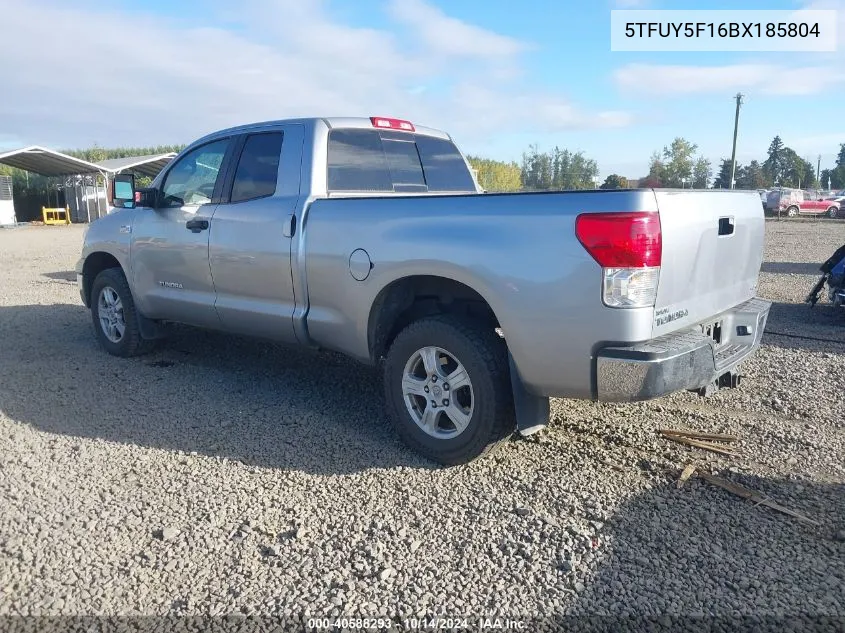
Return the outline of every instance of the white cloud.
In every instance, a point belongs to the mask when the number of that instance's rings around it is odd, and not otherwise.
[[[388,11],[396,20],[405,24],[415,30],[420,38],[432,51],[448,57],[467,57],[508,59],[530,48],[527,44],[516,39],[498,34],[445,15],[440,9],[421,0],[391,0]]]
[[[845,81],[845,70],[825,66],[809,66],[787,67],[771,64],[741,64],[710,66],[629,64],[614,71],[614,79],[618,87],[629,93],[639,93],[651,96],[700,94],[744,90],[770,95],[809,95],[826,92]]]
[[[0,135],[64,147],[90,145],[142,145],[188,141],[214,129],[246,122],[295,116],[393,115],[451,131],[466,141],[506,132],[545,133],[577,127],[612,127],[628,123],[625,113],[583,111],[563,96],[539,90],[529,95],[518,78],[522,55],[531,45],[452,18],[421,0],[395,0],[387,13],[402,26],[396,30],[351,27],[333,19],[320,0],[244,0],[235,10],[209,5],[207,20],[191,23],[140,12],[125,13],[111,5],[81,1],[71,8],[57,0],[0,0],[0,57],[3,61],[3,97],[0,101]],[[62,36],[54,46],[43,45],[43,24],[62,24]],[[228,28],[208,25],[227,22]]]

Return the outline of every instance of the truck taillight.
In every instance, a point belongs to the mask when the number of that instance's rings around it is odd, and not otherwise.
[[[623,212],[617,213],[580,214],[576,219],[576,236],[587,251],[603,269],[602,291],[604,303],[611,307],[649,307],[655,305],[662,254],[662,237],[659,215],[655,212]]]
[[[371,117],[371,122],[374,127],[386,129],[393,129],[405,131],[414,132],[416,127],[409,121],[385,117]]]

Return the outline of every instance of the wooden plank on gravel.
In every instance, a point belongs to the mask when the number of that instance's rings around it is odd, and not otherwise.
[[[712,442],[702,441],[685,437],[685,436],[670,432],[668,433],[661,430],[660,433],[668,439],[679,443],[730,456],[735,456],[739,454],[733,447],[716,444]]]
[[[670,429],[659,429],[659,432],[665,435],[670,435],[681,436],[693,439],[709,441],[717,441],[732,442],[739,441],[739,437],[734,435],[713,433],[705,433],[693,431]]]
[[[712,484],[728,491],[733,494],[753,502],[757,505],[762,505],[784,514],[813,525],[819,525],[818,522],[802,514],[785,507],[769,499],[758,492],[726,479],[711,474],[703,471],[697,471],[698,476]]]
[[[684,484],[696,470],[696,466],[694,464],[690,464],[685,467],[680,476],[677,482],[677,487],[681,488]]]

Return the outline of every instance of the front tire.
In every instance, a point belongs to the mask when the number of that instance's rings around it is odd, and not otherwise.
[[[787,213],[788,217],[795,217],[797,216],[799,212],[798,208],[794,206],[790,206],[789,208],[788,206]]]
[[[839,209],[835,206],[831,206],[828,210],[828,216],[831,218],[837,218]]]
[[[428,459],[444,465],[464,464],[495,451],[516,429],[506,345],[494,330],[450,315],[439,315],[413,322],[400,332],[388,350],[384,367],[384,383],[388,413],[396,431],[405,444]]]
[[[128,283],[121,269],[117,268],[110,268],[99,273],[92,284],[90,301],[92,318],[96,336],[100,344],[109,354],[120,357],[132,357],[148,352],[153,346],[153,342],[143,339],[140,333],[139,319]]]

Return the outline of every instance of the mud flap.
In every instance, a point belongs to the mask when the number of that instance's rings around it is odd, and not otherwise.
[[[509,370],[513,394],[518,433],[524,436],[531,435],[541,430],[548,425],[550,414],[550,402],[548,397],[543,397],[530,393],[525,386],[520,377],[510,352],[508,354]]]
[[[154,321],[145,317],[138,313],[137,315],[139,330],[141,337],[146,340],[157,340],[166,338],[166,331],[163,325],[156,321]]]

